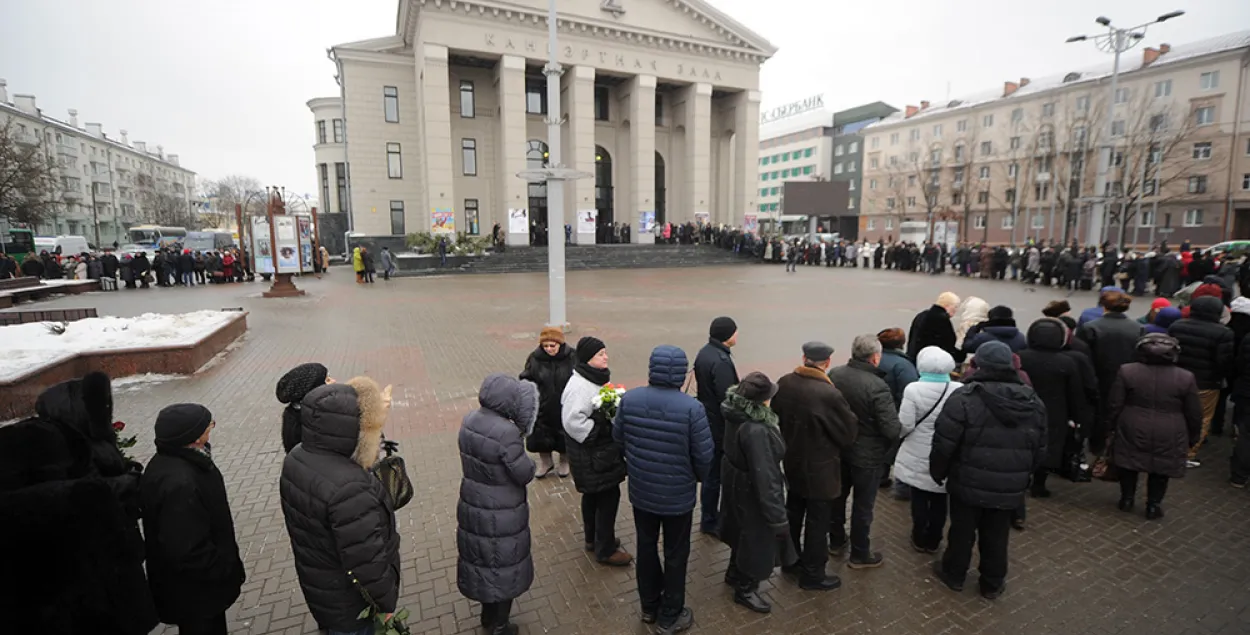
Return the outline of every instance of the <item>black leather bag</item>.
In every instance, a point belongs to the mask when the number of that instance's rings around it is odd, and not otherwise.
[[[414,495],[414,488],[408,475],[403,457],[397,454],[398,446],[397,442],[386,440],[382,445],[386,455],[374,465],[371,471],[381,482],[388,495],[393,510],[399,510],[409,503]]]

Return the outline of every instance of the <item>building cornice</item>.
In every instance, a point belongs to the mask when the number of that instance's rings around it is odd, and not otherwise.
[[[0,113],[23,118],[38,125],[74,135],[83,140],[103,144],[114,150],[127,153],[143,159],[149,160],[162,166],[194,176],[196,172],[180,165],[172,163],[155,154],[147,153],[113,139],[96,137],[84,130],[45,115],[35,116],[4,103],[0,103]],[[47,142],[41,137],[41,143]]]
[[[668,33],[620,25],[610,21],[578,16],[561,16],[556,19],[560,33],[591,38],[615,40],[628,45],[729,60],[744,63],[762,64],[776,52],[776,47],[704,3],[685,0],[664,0],[668,4],[717,31],[728,41],[720,42],[688,38]],[[400,0],[399,22],[400,48],[413,42],[421,12],[433,10],[446,14],[461,14],[546,31],[547,12],[498,0]],[[415,5],[417,10],[409,9],[408,4]]]
[[[328,107],[341,107],[343,101],[338,97],[320,97],[311,99],[305,104],[311,109],[316,109]]]

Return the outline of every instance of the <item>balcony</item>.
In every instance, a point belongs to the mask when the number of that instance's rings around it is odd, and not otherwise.
[[[79,156],[79,147],[71,142],[63,141],[57,144],[57,151],[59,155],[75,159]]]
[[[34,146],[39,144],[39,136],[32,132],[23,128],[17,128],[12,131],[14,141],[19,144]]]
[[[1050,182],[1051,178],[1051,174],[1048,172],[1039,172],[1034,179],[1038,183],[1046,183]]]
[[[109,184],[111,181],[110,174],[106,171],[99,173],[94,173],[90,176],[93,183]]]

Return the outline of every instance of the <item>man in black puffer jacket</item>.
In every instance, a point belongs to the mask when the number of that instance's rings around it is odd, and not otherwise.
[[[977,351],[978,371],[974,380],[950,395],[936,423],[930,458],[930,475],[939,484],[945,483],[949,495],[950,523],[947,548],[940,562],[933,563],[935,576],[953,590],[962,591],[974,543],[979,542],[980,593],[987,599],[997,599],[1005,589],[1008,541],[1013,512],[1022,505],[1031,474],[1043,465],[1047,455],[1047,413],[1044,405],[1031,388],[1021,384],[1013,365],[1012,351],[1002,342],[987,342]]]
[[[370,620],[357,618],[367,606],[348,571],[384,613],[395,612],[400,582],[399,539],[392,507],[380,480],[367,470],[377,462],[390,400],[390,387],[383,391],[370,378],[356,377],[343,384],[327,384],[308,392],[301,405],[302,441],[285,457],[280,482],[280,495],[300,585],[312,616],[321,628],[332,632],[356,633],[369,626]]]
[[[1203,410],[1202,432],[1199,441],[1189,450],[1189,467],[1199,467],[1196,455],[1206,438],[1219,402],[1221,389],[1226,379],[1232,377],[1234,368],[1234,335],[1231,329],[1220,323],[1224,305],[1218,297],[1203,296],[1194,300],[1190,307],[1190,317],[1177,320],[1168,328],[1168,335],[1178,340],[1181,346],[1180,356],[1176,365],[1194,374],[1198,387]]]

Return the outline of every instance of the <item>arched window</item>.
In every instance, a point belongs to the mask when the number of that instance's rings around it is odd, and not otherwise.
[[[601,228],[610,228],[614,222],[614,208],[612,162],[611,155],[602,146],[595,146],[595,202],[598,213],[598,223]],[[596,231],[597,242],[607,242],[605,235],[611,232]]]

